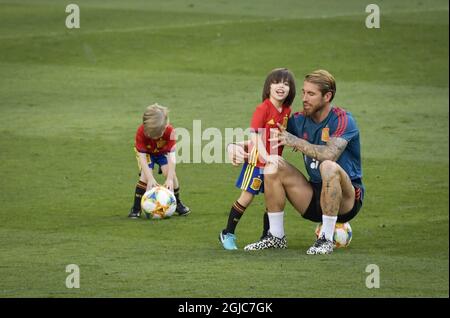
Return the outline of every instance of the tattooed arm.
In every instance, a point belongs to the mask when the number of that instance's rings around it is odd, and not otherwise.
[[[312,144],[305,140],[297,137],[288,132],[283,128],[279,128],[282,130],[275,132],[276,137],[270,140],[278,141],[277,147],[281,145],[284,145],[292,147],[296,150],[300,151],[310,158],[313,158],[319,161],[329,160],[336,161],[340,156],[346,147],[348,143],[345,139],[337,137],[331,137],[326,145],[318,145]]]
[[[296,137],[292,135],[296,139],[293,146],[296,150],[300,151],[309,157],[313,158],[319,161],[329,160],[333,161],[337,161],[340,156],[344,150],[348,142],[345,139],[337,137],[331,137],[326,145],[316,145],[312,144],[305,140]]]

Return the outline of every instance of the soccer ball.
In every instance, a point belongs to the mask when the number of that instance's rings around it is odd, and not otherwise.
[[[157,186],[144,193],[141,200],[141,207],[147,218],[158,219],[163,219],[172,216],[176,209],[176,199],[174,195],[171,191],[166,188],[162,186]]]
[[[347,222],[345,223],[336,223],[335,228],[335,230],[333,238],[334,247],[336,248],[347,247],[350,243],[352,239],[352,229],[350,225],[351,224]],[[317,238],[318,238],[321,230],[322,224],[323,223],[321,223],[317,225],[315,232]]]

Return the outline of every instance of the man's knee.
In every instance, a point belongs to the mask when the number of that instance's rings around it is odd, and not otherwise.
[[[321,176],[323,181],[327,181],[339,177],[339,166],[336,162],[329,160],[325,160],[320,164],[319,168]]]
[[[264,178],[264,182],[272,182],[282,178],[285,173],[286,169],[286,165],[280,164],[274,165],[276,164],[269,164],[271,165],[266,165],[265,169]]]

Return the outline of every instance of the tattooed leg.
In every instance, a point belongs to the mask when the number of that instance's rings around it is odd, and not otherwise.
[[[342,199],[342,191],[340,183],[340,178],[336,164],[330,161],[326,161],[320,164],[320,168],[322,179],[322,190],[321,195],[320,202],[322,209],[323,214],[329,216],[337,216]]]
[[[336,216],[350,211],[354,204],[354,189],[349,177],[343,169],[336,163],[332,161],[326,160],[319,167],[323,182],[322,184],[321,201],[320,199],[323,215]]]

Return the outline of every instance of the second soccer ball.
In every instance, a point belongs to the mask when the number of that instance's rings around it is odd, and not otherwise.
[[[333,239],[334,247],[336,248],[347,247],[350,243],[352,239],[352,229],[350,225],[351,224],[347,222],[345,223],[336,223],[335,228],[334,236]],[[317,238],[318,238],[321,230],[322,224],[323,223],[319,223],[316,228],[315,233]]]
[[[166,188],[162,186],[156,186],[151,189],[145,193],[142,197],[141,202],[141,207],[147,218],[158,219],[163,219],[172,216],[176,209],[176,199],[174,195],[171,191]]]

